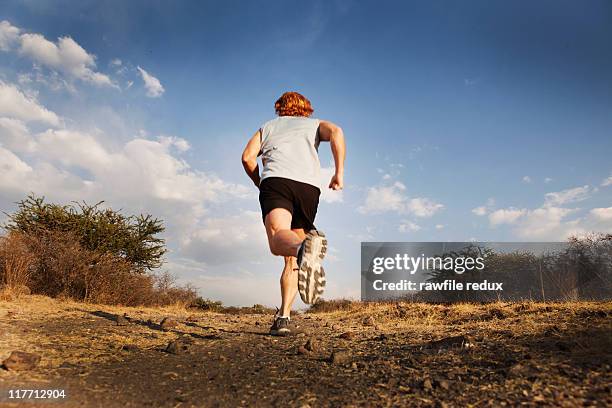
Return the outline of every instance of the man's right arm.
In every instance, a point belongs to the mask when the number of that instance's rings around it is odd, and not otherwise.
[[[259,167],[257,161],[257,157],[259,156],[261,149],[261,130],[258,130],[252,137],[247,144],[243,152],[242,157],[242,163],[246,173],[251,179],[256,186],[259,187],[260,181]]]
[[[329,141],[331,145],[331,149],[335,164],[335,172],[329,184],[329,188],[335,190],[339,190],[343,188],[344,164],[346,152],[346,148],[343,131],[340,127],[331,122],[321,120],[319,124],[319,135],[320,141]]]

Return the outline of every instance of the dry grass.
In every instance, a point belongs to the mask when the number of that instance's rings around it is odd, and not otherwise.
[[[23,294],[29,294],[28,285],[32,268],[35,262],[35,258],[29,249],[25,237],[20,234],[12,233],[5,237],[0,237],[0,299],[4,299],[8,300]]]

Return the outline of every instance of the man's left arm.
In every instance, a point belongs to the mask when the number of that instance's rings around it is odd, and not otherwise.
[[[246,173],[251,179],[255,185],[259,188],[260,180],[259,168],[257,160],[261,150],[261,130],[258,130],[252,137],[247,144],[242,155],[242,163]]]

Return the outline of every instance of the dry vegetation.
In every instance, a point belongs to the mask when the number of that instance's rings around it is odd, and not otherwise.
[[[29,293],[41,294],[53,297],[69,298],[86,302],[127,305],[125,306],[144,305],[190,304],[196,297],[195,290],[189,287],[179,287],[175,285],[172,276],[168,274],[134,273],[126,260],[107,254],[100,254],[82,247],[74,236],[68,232],[46,231],[36,235],[12,232],[0,238],[0,283],[1,295],[5,300]]]
[[[18,203],[18,211],[8,215],[9,221],[3,228],[8,232],[0,238],[0,297],[7,299],[30,293],[95,303],[116,304],[127,306],[145,305],[156,306],[179,303],[187,306],[197,298],[193,287],[176,285],[174,278],[168,273],[154,273],[163,263],[163,256],[166,251],[164,240],[156,236],[164,230],[161,220],[155,219],[149,215],[127,216],[108,208],[100,208],[101,203],[92,206],[85,203],[66,205],[48,204],[41,198],[31,196]]]
[[[68,390],[67,406],[293,406],[506,406],[529,405],[562,406],[610,406],[612,399],[611,351],[612,346],[611,302],[453,304],[443,305],[417,303],[381,304],[345,301],[327,302],[326,309],[293,317],[298,334],[283,339],[266,336],[272,315],[255,313],[234,315],[177,307],[156,308],[95,305],[26,294],[15,300],[0,302],[0,359],[15,349],[41,354],[41,364],[32,371],[0,371],[0,389],[36,384]],[[164,330],[159,324],[163,317],[173,317],[177,324]],[[125,326],[116,322],[126,315]]]

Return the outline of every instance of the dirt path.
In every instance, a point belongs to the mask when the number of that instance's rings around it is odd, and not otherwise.
[[[39,367],[26,371],[0,370],[0,406],[24,406],[28,404],[7,402],[7,390],[17,388],[66,389],[67,398],[58,405],[114,407],[137,406],[190,407],[281,406],[428,406],[503,405],[612,406],[611,372],[612,328],[612,303],[457,305],[361,305],[347,311],[299,316],[292,320],[302,333],[284,338],[267,336],[271,315],[227,315],[171,309],[121,308],[60,301],[32,295],[13,302],[0,302],[0,360],[16,349],[41,354]],[[165,330],[158,323],[165,317],[172,317],[178,324]],[[117,317],[127,313],[127,325],[117,325]]]

